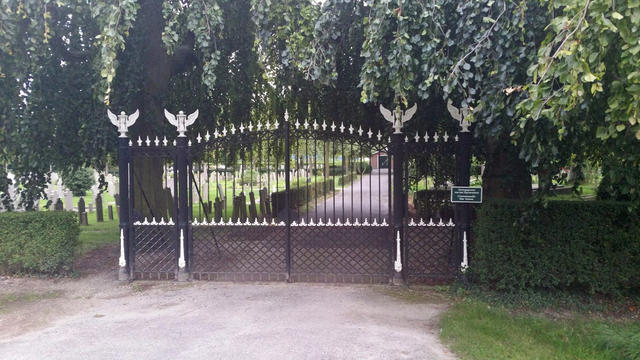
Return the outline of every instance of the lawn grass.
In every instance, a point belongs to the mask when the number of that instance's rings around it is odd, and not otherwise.
[[[525,359],[597,359],[601,360],[616,359],[640,359],[640,324],[629,321],[604,320],[587,316],[571,316],[567,318],[552,318],[540,314],[514,311],[503,306],[496,306],[482,300],[466,298],[455,302],[451,309],[440,318],[441,336],[447,345],[463,359],[508,359],[512,360]]]
[[[108,220],[107,215],[104,222],[97,222],[96,213],[93,212],[88,214],[88,226],[80,226],[79,245],[76,253],[76,257],[80,257],[92,250],[98,248],[111,244],[118,244],[119,240],[119,221],[116,214],[114,212],[114,220]]]

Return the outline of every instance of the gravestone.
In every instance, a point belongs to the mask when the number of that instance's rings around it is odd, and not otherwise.
[[[223,189],[220,183],[217,184],[218,195],[219,199],[221,199],[223,208],[225,205],[226,207],[226,197],[224,193]]]
[[[81,196],[78,202],[78,207],[79,223],[82,225],[88,225],[88,219],[87,217],[84,198],[82,197]]]
[[[221,221],[222,217],[222,213],[223,213],[222,209],[223,209],[221,200],[218,198],[217,197],[214,203],[214,218],[216,222],[217,222]]]
[[[249,193],[250,201],[249,210],[249,214],[250,218],[248,218],[252,221],[255,221],[257,218],[257,210],[256,205],[254,192],[253,191]]]
[[[78,212],[81,213],[85,212],[86,210],[84,197],[80,197],[77,208],[78,208]]]
[[[71,191],[67,190],[64,193],[64,200],[65,210],[69,211],[73,211],[73,195]]]
[[[95,199],[96,205],[96,212],[97,222],[103,222],[104,220],[103,215],[103,211],[102,196],[99,194],[98,194]]]
[[[54,210],[59,211],[65,210],[64,209],[64,207],[63,202],[61,198],[58,198],[55,203],[54,206]]]
[[[240,218],[241,222],[245,222],[247,219],[247,214],[246,197],[244,193],[245,192],[241,192],[239,198],[240,198],[239,202],[240,208]]]

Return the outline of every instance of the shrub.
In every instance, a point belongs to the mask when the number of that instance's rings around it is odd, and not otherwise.
[[[500,290],[517,291],[528,289],[577,290],[593,293],[616,294],[633,289],[638,290],[640,286],[640,272],[637,267],[640,262],[640,224],[637,213],[629,213],[629,204],[603,201],[551,201],[544,209],[529,202],[505,201],[492,201],[481,205],[474,227],[475,242],[472,249],[471,274],[478,282]]]
[[[0,273],[32,273],[53,274],[66,273],[72,270],[74,251],[78,244],[79,228],[76,220],[76,216],[73,212],[55,211],[15,213],[17,212],[0,213]]]
[[[95,184],[93,173],[90,169],[86,168],[80,168],[69,174],[63,175],[63,184],[72,192],[74,196],[85,196],[87,191]]]

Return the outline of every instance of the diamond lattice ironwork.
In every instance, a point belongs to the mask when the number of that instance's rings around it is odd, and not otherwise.
[[[371,275],[388,275],[390,260],[390,227],[346,226],[297,226],[291,228],[292,256],[292,273],[297,274],[309,273],[314,274],[348,274]]]
[[[192,226],[193,246],[192,271],[198,273],[286,273],[286,227],[268,225],[262,226],[239,226],[235,225],[223,226],[219,225],[213,226]]]
[[[136,272],[154,273],[169,272],[175,272],[177,269],[177,255],[176,230],[174,226],[164,225],[133,225],[135,244],[135,260],[134,264]]]
[[[452,264],[452,247],[454,239],[455,229],[453,226],[407,226],[405,229],[405,238],[407,242],[407,277],[410,282],[431,283],[443,282],[452,279],[455,273],[455,268]]]

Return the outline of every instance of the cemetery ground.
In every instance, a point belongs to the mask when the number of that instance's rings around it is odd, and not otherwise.
[[[118,251],[118,220],[97,223],[93,212],[89,217],[89,226],[81,227],[80,243],[74,276],[64,278],[0,277],[0,359],[60,358],[71,359],[97,358],[162,358],[170,353],[181,358],[256,358],[321,358],[498,359],[640,359],[639,299],[596,300],[564,294],[542,296],[534,294],[523,295],[515,302],[487,292],[442,287],[287,284],[283,283],[167,282],[146,282],[120,283],[115,280]]]

